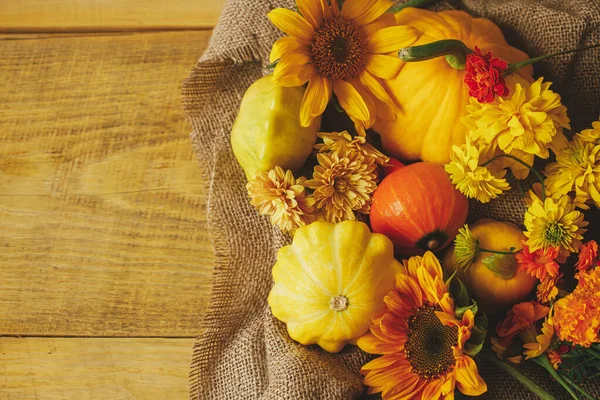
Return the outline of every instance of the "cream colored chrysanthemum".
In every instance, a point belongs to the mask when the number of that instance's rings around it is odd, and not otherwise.
[[[306,179],[302,177],[295,179],[291,171],[284,171],[281,167],[277,166],[268,172],[259,171],[246,187],[253,206],[263,215],[269,215],[273,225],[277,225],[284,232],[293,232],[299,227],[314,221],[314,199],[306,194],[304,183]]]
[[[595,144],[584,140],[579,136],[574,139],[562,153],[558,155],[555,162],[547,166],[544,171],[547,176],[545,183],[549,191],[555,199],[566,195],[573,191],[575,192],[574,204],[583,209],[590,209],[586,203],[594,203],[596,207],[600,207],[600,144]]]
[[[567,195],[555,200],[549,196],[543,201],[530,191],[530,194],[532,202],[525,214],[524,221],[526,229],[524,233],[527,238],[526,244],[532,252],[541,249],[545,250],[551,247],[559,247],[561,255],[565,256],[572,252],[577,252],[582,245],[581,241],[586,230],[584,227],[588,225],[582,213],[576,210],[574,205]]]
[[[480,153],[478,148],[468,140],[462,147],[453,146],[450,163],[445,165],[445,170],[450,176],[452,183],[456,185],[457,189],[467,197],[476,199],[482,203],[486,203],[495,198],[505,191],[511,189],[504,177],[506,170],[501,170],[493,172],[489,169],[480,165]]]
[[[597,144],[600,144],[600,121],[596,121],[592,123],[592,129],[583,130],[575,136],[586,142]]]
[[[498,149],[505,153],[516,156],[531,165],[534,157],[549,158],[549,148],[557,155],[567,144],[567,140],[563,133],[563,128],[570,128],[566,107],[561,104],[561,96],[549,89],[551,82],[543,82],[543,77],[532,83],[511,76],[511,86],[514,85],[514,90],[511,89],[512,96],[505,98],[499,96],[491,103],[480,103],[474,98],[467,107],[468,114],[461,121],[471,130],[470,137],[478,146],[485,148],[484,153],[494,153]],[[512,164],[511,169],[519,179],[525,178],[530,170],[519,164]]]
[[[346,220],[355,220],[354,210],[364,214],[369,214],[372,198],[372,194],[377,187],[377,181],[376,165],[371,158],[365,158],[360,152],[344,150],[327,153],[318,153],[317,157],[319,164],[314,168],[313,179],[306,181],[305,186],[314,190],[313,196],[319,213],[325,220],[334,223]]]
[[[314,148],[321,152],[339,151],[343,153],[347,150],[353,150],[358,151],[367,158],[372,158],[378,165],[385,165],[389,162],[389,158],[370,144],[367,141],[365,135],[360,133],[356,136],[352,137],[346,130],[341,132],[333,132],[329,133],[323,132],[318,133],[318,136],[323,139],[323,143],[316,144]]]

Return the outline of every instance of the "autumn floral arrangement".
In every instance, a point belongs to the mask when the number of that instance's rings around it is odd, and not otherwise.
[[[531,58],[506,42],[499,28],[491,21],[459,11],[432,12],[418,8],[431,1],[413,0],[395,7],[390,0],[297,0],[296,10],[277,8],[267,14],[272,23],[286,35],[273,44],[266,76],[252,84],[243,98],[231,136],[232,149],[248,180],[249,202],[293,241],[279,250],[268,301],[274,316],[285,323],[290,337],[303,345],[317,345],[331,353],[351,344],[375,356],[360,369],[369,393],[380,393],[383,399],[423,399],[454,398],[455,390],[472,397],[487,392],[487,384],[478,373],[478,362],[489,362],[508,372],[543,399],[555,397],[519,371],[518,363],[537,363],[575,399],[592,399],[584,384],[600,376],[600,256],[595,238],[584,240],[587,224],[585,210],[600,207],[600,123],[572,135],[567,110],[544,77],[534,78],[532,64],[555,54]],[[483,218],[468,224],[469,200],[492,204],[513,186],[521,192],[522,224]],[[548,160],[543,170],[535,169],[536,159]],[[530,174],[539,182],[526,188],[524,183]]]

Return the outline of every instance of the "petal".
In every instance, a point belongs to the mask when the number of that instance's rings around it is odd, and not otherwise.
[[[365,67],[369,72],[378,77],[384,79],[392,79],[397,76],[404,63],[398,57],[376,54],[365,54]]]
[[[367,333],[361,337],[357,340],[357,346],[364,351],[371,354],[393,354],[401,352],[404,348],[403,344],[391,343],[386,342],[382,341],[375,336],[371,333]]]
[[[333,90],[337,97],[340,104],[350,117],[354,117],[365,122],[370,120],[370,115],[368,107],[365,101],[354,87],[349,82],[342,80],[336,80],[333,84]]]
[[[365,371],[384,368],[388,367],[392,365],[402,358],[397,355],[392,354],[390,355],[385,355],[376,358],[361,367],[361,371]]]
[[[319,28],[323,20],[323,4],[322,0],[297,0],[296,2],[298,9],[302,15],[314,28]]]
[[[277,28],[287,34],[295,37],[303,43],[308,44],[311,42],[314,34],[314,27],[299,14],[291,10],[281,8],[277,8],[267,13],[268,17]]]
[[[365,37],[369,37],[377,31],[386,27],[393,26],[397,26],[395,18],[394,13],[386,13],[371,23],[361,26],[360,30]]]
[[[289,87],[300,86],[306,83],[310,78],[314,69],[313,65],[308,64],[310,57],[305,54],[299,53],[292,53],[294,54],[287,55],[281,58],[275,68],[273,76],[275,82],[279,85]]]
[[[397,52],[402,48],[410,45],[418,39],[419,33],[415,28],[408,26],[392,26],[380,30],[376,32],[367,39],[367,44],[366,48],[368,53],[382,53]]]
[[[344,19],[351,20],[357,25],[365,25],[377,19],[393,6],[392,0],[346,0],[343,5],[341,12],[341,14]]]
[[[302,101],[300,116],[302,126],[310,126],[313,120],[323,113],[331,97],[331,83],[328,79],[316,74],[314,74],[310,80]]]
[[[364,86],[377,98],[385,103],[397,112],[397,108],[393,100],[390,96],[386,90],[376,78],[369,72],[365,70],[360,74],[359,79],[360,83]]]
[[[270,62],[272,63],[277,60],[281,58],[285,55],[301,51],[308,54],[308,50],[306,45],[302,43],[296,38],[292,36],[286,36],[276,41],[273,46],[270,55]]]
[[[470,396],[478,396],[487,391],[487,386],[479,374],[475,362],[469,356],[462,356],[457,359],[457,363],[455,369],[455,373],[458,389],[464,394]]]
[[[440,397],[442,388],[444,381],[443,379],[438,379],[430,382],[425,388],[422,394],[422,399],[437,399]]]

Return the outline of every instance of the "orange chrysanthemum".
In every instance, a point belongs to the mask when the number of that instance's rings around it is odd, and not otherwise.
[[[556,285],[563,276],[563,274],[559,274],[554,277],[548,276],[537,285],[536,297],[538,301],[543,304],[548,303],[556,298],[559,291]]]
[[[533,252],[531,252],[525,241],[522,241],[523,246],[522,251],[515,255],[520,270],[525,270],[529,275],[542,281],[546,280],[547,276],[553,277],[557,276],[560,266],[556,261],[556,259],[559,255],[560,247],[550,247],[546,249],[541,248]]]
[[[355,123],[360,132],[374,124],[375,115],[395,117],[398,108],[382,84],[383,80],[393,79],[398,73],[403,63],[395,54],[399,49],[411,45],[418,37],[418,31],[411,27],[396,25],[393,13],[385,13],[394,4],[389,0],[346,0],[340,9],[337,1],[315,0],[296,0],[299,13],[278,7],[267,15],[274,25],[289,36],[280,39],[274,44],[270,57],[271,62],[279,60],[274,72],[274,78],[280,85],[290,87],[308,84],[301,106],[300,117],[302,125],[309,126],[313,120],[323,113],[333,93],[337,96],[340,105]]]
[[[600,329],[600,289],[600,267],[595,268],[587,271],[581,271],[575,276],[579,281],[575,290],[570,294],[563,298],[558,300],[554,305],[554,326],[558,338],[564,341],[568,341],[584,347],[588,347],[593,343],[600,343],[599,333]]]
[[[512,309],[508,312],[506,317],[502,323],[498,327],[496,331],[500,338],[512,338],[537,321],[545,317],[549,312],[549,307],[543,305],[533,301],[531,302],[524,302],[514,305]]]
[[[578,270],[583,271],[596,267],[599,263],[598,256],[598,246],[594,239],[582,245],[580,249],[578,260],[576,267]]]
[[[386,309],[384,313],[373,319],[369,332],[358,340],[358,346],[367,353],[383,355],[363,366],[361,371],[365,376],[365,384],[369,386],[369,393],[382,392],[383,399],[424,399],[453,398],[455,386],[463,393],[470,396],[477,396],[487,391],[487,386],[479,374],[474,360],[463,352],[465,344],[470,337],[474,322],[474,316],[471,310],[466,311],[461,320],[457,320],[454,313],[454,303],[443,280],[442,269],[439,262],[431,252],[426,252],[423,257],[417,256],[405,261],[403,270],[396,278],[396,287],[385,298]]]

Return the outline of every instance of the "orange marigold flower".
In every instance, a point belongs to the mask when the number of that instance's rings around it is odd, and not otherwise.
[[[481,103],[488,103],[493,102],[496,95],[501,96],[507,96],[509,92],[502,74],[508,66],[506,62],[497,58],[493,57],[492,53],[483,54],[479,48],[475,45],[474,52],[466,56],[464,82],[469,86],[469,95],[476,98]]]
[[[545,317],[549,312],[550,308],[534,301],[529,302],[524,302],[517,304],[508,312],[506,317],[496,329],[497,333],[500,338],[511,338],[513,337],[537,321]]]
[[[471,310],[467,310],[461,320],[457,320],[454,314],[454,303],[444,282],[442,269],[439,262],[431,252],[426,252],[423,257],[415,256],[404,262],[403,271],[396,276],[396,286],[384,299],[386,306],[384,313],[373,319],[369,332],[358,340],[357,345],[367,353],[383,355],[362,366],[361,373],[365,375],[364,382],[369,388],[368,393],[382,393],[382,399],[402,398],[411,399],[438,399],[446,396],[452,397],[456,386],[463,393],[470,396],[477,396],[487,391],[487,385],[480,376],[475,361],[463,352],[464,343],[469,339],[474,323],[474,316]]]
[[[564,274],[560,274],[554,277],[547,276],[545,280],[543,280],[537,285],[537,289],[536,296],[538,301],[543,304],[548,303],[556,298],[559,291],[556,285]]]
[[[523,247],[522,251],[518,253],[515,257],[519,265],[519,270],[525,270],[529,275],[542,281],[546,280],[547,276],[553,277],[557,276],[560,266],[556,261],[557,256],[558,258],[560,247],[550,247],[546,249],[541,248],[531,253],[526,241],[522,241]]]
[[[588,347],[593,343],[599,343],[600,319],[600,267],[597,267],[592,270],[585,271],[581,271],[575,276],[579,281],[575,290],[570,294],[563,298],[558,300],[554,305],[554,326],[558,338],[564,341],[568,341],[584,347]]]
[[[598,257],[598,246],[596,241],[592,240],[582,245],[580,249],[578,260],[576,267],[578,270],[583,271],[587,270],[591,267],[593,268],[599,264]]]

